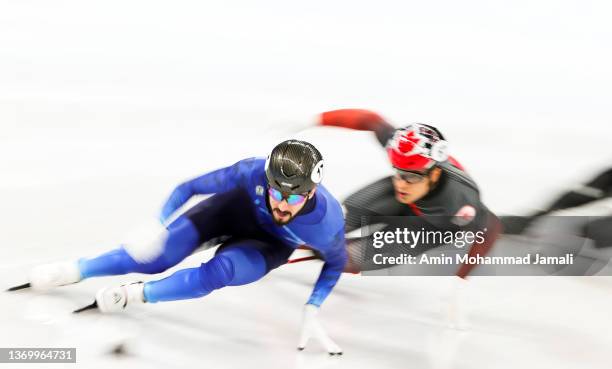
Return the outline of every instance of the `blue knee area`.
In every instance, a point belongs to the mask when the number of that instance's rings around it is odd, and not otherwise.
[[[201,282],[205,289],[212,291],[227,286],[234,286],[247,284],[255,281],[264,276],[267,272],[267,268],[264,256],[256,249],[247,247],[233,246],[223,250],[210,260],[200,266],[199,270]]]
[[[246,247],[231,247],[221,252],[198,268],[191,268],[178,271],[164,279],[145,283],[144,290],[145,300],[152,303],[162,301],[168,301],[202,297],[217,289],[227,286],[241,285],[253,282],[264,276],[267,271],[265,259],[258,250]]]
[[[228,285],[233,280],[234,274],[234,265],[230,259],[227,256],[219,254],[217,255],[207,262],[202,264],[199,269],[199,276],[201,284],[204,288],[210,291],[221,288]]]
[[[200,281],[199,267],[180,270],[169,276],[158,281],[153,281],[145,283],[144,288],[144,296],[146,301],[152,303],[162,301],[168,301],[195,298],[204,296],[211,292],[202,285]]]

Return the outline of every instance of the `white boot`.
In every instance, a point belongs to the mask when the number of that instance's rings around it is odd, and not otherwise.
[[[70,261],[68,262],[62,262],[46,264],[35,267],[29,272],[29,281],[32,289],[42,291],[48,290],[60,286],[76,283],[82,279],[80,273],[77,261]]]
[[[145,302],[144,297],[144,282],[135,282],[128,284],[119,286],[102,288],[96,293],[96,301],[99,310],[104,313],[118,312],[124,310],[129,305],[140,304]]]

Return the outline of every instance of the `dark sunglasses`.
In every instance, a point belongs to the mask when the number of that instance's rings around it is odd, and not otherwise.
[[[397,170],[395,172],[396,177],[408,183],[413,184],[419,183],[429,176],[431,169],[428,170],[424,172],[416,172]]]
[[[274,200],[279,202],[285,199],[288,205],[298,205],[304,202],[310,193],[302,194],[286,194],[271,187],[268,189],[268,193]]]

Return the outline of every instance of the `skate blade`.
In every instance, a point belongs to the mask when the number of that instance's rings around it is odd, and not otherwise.
[[[30,283],[26,283],[24,284],[11,287],[6,290],[8,292],[17,291],[23,289],[30,288],[31,286],[31,284]]]
[[[80,313],[88,310],[97,309],[98,305],[97,306],[97,301],[95,301],[91,304],[75,310],[74,309],[73,313]]]

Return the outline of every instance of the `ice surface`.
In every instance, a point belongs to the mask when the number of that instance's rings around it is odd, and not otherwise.
[[[415,120],[437,124],[451,141],[453,150],[479,183],[488,206],[500,213],[515,213],[542,206],[560,190],[577,183],[610,163],[611,40],[610,3],[593,1],[469,2],[323,2],[291,3],[276,1],[217,3],[200,2],[122,1],[32,1],[0,3],[0,279],[5,288],[24,281],[28,268],[38,263],[96,254],[116,246],[126,232],[146,218],[155,217],[165,197],[179,181],[248,156],[264,156],[273,144],[295,131],[316,112],[339,107],[363,107],[377,110],[397,125]],[[447,329],[442,311],[454,287],[451,278],[379,277],[345,276],[321,310],[321,317],[331,336],[346,350],[342,358],[329,358],[316,342],[301,353],[295,351],[302,305],[306,300],[321,265],[309,262],[279,268],[255,285],[223,289],[203,299],[143,306],[119,316],[71,315],[69,311],[90,302],[96,290],[104,285],[155,277],[136,275],[100,278],[45,294],[28,292],[0,293],[0,347],[39,346],[78,346],[78,368],[108,368],[188,367],[217,368],[604,368],[610,367],[612,280],[608,278],[475,278],[466,283],[464,309],[470,327],[464,331]],[[370,134],[319,128],[298,133],[319,146],[327,161],[324,183],[339,198],[388,172],[384,154]],[[124,343],[128,354],[120,359],[105,353],[118,343]],[[206,252],[192,256],[180,266],[199,264],[211,255]]]

